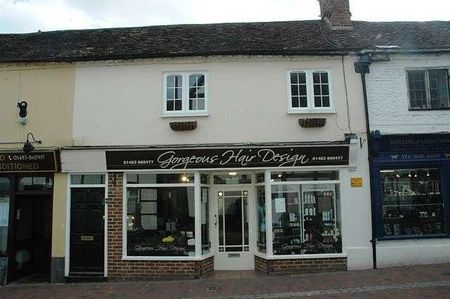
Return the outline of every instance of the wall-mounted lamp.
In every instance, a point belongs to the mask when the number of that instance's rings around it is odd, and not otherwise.
[[[17,106],[19,109],[18,122],[23,125],[25,125],[27,121],[27,109],[28,103],[25,101],[21,101],[23,102],[18,102]]]
[[[32,143],[36,143],[40,144],[43,142],[40,140],[36,140],[34,136],[30,131],[27,135],[27,138],[25,144],[24,142],[23,150],[25,154],[29,153],[34,150],[34,145],[33,147]],[[32,139],[31,143],[30,141],[30,135]]]

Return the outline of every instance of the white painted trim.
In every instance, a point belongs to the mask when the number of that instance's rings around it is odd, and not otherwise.
[[[263,255],[257,255],[259,256],[269,260],[292,259],[313,259],[334,258],[343,258],[347,257],[347,254],[343,253],[338,253],[334,254],[314,254],[294,255],[267,255],[261,256]]]
[[[104,202],[104,253],[104,277],[108,277],[108,204],[109,196],[108,192],[109,192],[108,182],[109,178],[109,174],[105,173],[105,182],[104,189],[105,187]]]
[[[286,71],[286,75],[287,99],[288,114],[332,114],[336,113],[334,104],[333,87],[332,73],[330,69],[307,69],[299,70],[294,69]],[[307,107],[300,107],[296,108],[292,107],[291,96],[292,98],[291,89],[291,85],[290,76],[292,72],[305,73],[306,79],[307,103]],[[313,73],[315,72],[326,72],[328,75],[328,81],[329,93],[330,107],[314,107],[314,96]]]
[[[71,209],[71,198],[70,173],[68,176],[66,194],[66,221],[65,234],[66,232],[65,241],[65,267],[64,271],[65,277],[69,276],[70,260],[70,223],[71,219],[70,215]]]
[[[123,186],[122,203],[122,259],[128,258],[127,253],[127,200],[128,202],[127,193],[127,186],[126,173],[123,173],[122,176],[123,181],[122,186]]]
[[[105,184],[77,184],[75,185],[70,185],[71,188],[104,188]]]
[[[66,244],[65,251],[65,277],[69,277],[70,263],[70,248],[71,222],[71,192],[72,188],[104,188],[104,196],[106,200],[108,193],[108,173],[74,173],[70,172],[72,173],[67,173],[68,177],[67,186],[66,221],[66,227],[65,229],[66,233],[65,240]],[[77,184],[71,185],[71,178],[72,174],[101,175],[105,176],[104,184],[93,184],[89,185],[87,184],[83,185]],[[108,251],[107,232],[107,201],[105,201],[104,214],[105,219],[104,224],[104,277],[107,277],[107,255]]]
[[[304,172],[322,170],[337,170],[348,169],[353,166],[347,165],[337,165],[329,166],[317,165],[319,166],[282,167],[267,167],[237,168],[209,168],[189,169],[183,170],[187,173],[192,173],[193,171],[206,172],[212,172],[235,171],[245,171],[249,172],[251,171],[262,172],[266,170],[277,171],[295,171]],[[170,169],[143,169],[139,170],[121,169],[107,170],[107,172],[117,172],[132,173],[136,172],[153,173],[174,173],[176,170]],[[175,172],[180,174],[180,170]]]
[[[179,72],[164,72],[162,78],[162,85],[161,113],[161,117],[179,117],[202,116],[209,116],[209,75],[208,71],[181,71]],[[204,75],[205,79],[205,110],[199,110],[189,111],[189,76],[195,74]],[[166,111],[167,93],[167,77],[172,75],[177,75],[182,77],[182,110],[178,111]]]
[[[163,187],[195,187],[195,183],[168,183],[156,184],[158,183],[150,184],[133,184],[127,183],[127,187],[130,188],[144,188]]]
[[[266,217],[265,221],[266,227],[266,253],[269,255],[273,254],[273,242],[272,221],[272,207],[271,190],[271,186],[270,182],[271,178],[271,174],[270,170],[266,170],[265,173],[265,201]]]
[[[202,253],[201,226],[201,194],[200,173],[195,171],[194,176],[194,180],[195,184],[194,189],[194,211],[195,211],[194,215],[195,243],[195,255],[196,257],[200,257]]]
[[[340,180],[333,180],[325,181],[327,180],[324,180],[320,181],[288,181],[282,182],[284,181],[276,182],[270,182],[271,185],[313,185],[332,184],[340,184]]]

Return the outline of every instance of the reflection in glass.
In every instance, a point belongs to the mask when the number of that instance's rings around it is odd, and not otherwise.
[[[9,195],[5,196],[0,196],[0,256],[6,254],[7,248],[8,233],[9,211]]]
[[[133,188],[129,187],[127,190],[127,254],[130,256],[186,256],[195,254],[195,230],[194,219],[195,215],[194,202],[194,187],[166,187],[144,188]]]
[[[53,187],[53,181],[50,177],[42,176],[38,176],[34,177],[22,177],[19,181],[18,185],[18,189],[19,191],[32,190],[51,190]]]
[[[263,186],[258,186],[257,189],[257,229],[258,227],[257,236],[257,246],[259,251],[262,252],[266,252],[266,223],[265,219],[266,215],[265,210],[265,187]]]
[[[339,192],[337,184],[311,184],[297,185],[276,185],[272,186],[272,214],[273,236],[273,251],[275,255],[302,254],[337,253],[342,253],[342,246],[340,229]]]
[[[443,198],[441,191],[441,179],[439,169],[403,169],[381,170],[381,178],[383,217],[384,236],[388,237],[403,236],[437,235],[445,233],[445,226]]]

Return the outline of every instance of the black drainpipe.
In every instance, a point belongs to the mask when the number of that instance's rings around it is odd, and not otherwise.
[[[373,259],[373,269],[377,269],[377,253],[376,249],[377,237],[375,216],[375,200],[373,176],[372,172],[373,164],[372,142],[371,138],[367,96],[366,81],[365,75],[370,72],[370,65],[373,61],[371,56],[368,54],[361,54],[358,61],[354,63],[355,72],[361,74],[363,92],[364,106],[365,110],[366,126],[369,158],[368,156],[369,168],[370,189],[371,199],[371,210],[372,238],[370,241],[372,245]]]

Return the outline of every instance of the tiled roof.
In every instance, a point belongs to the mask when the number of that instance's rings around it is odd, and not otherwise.
[[[403,50],[450,49],[450,22],[437,21],[429,22],[369,22],[353,21],[354,28],[350,30],[330,30],[324,22],[317,20],[313,21],[297,21],[187,25],[177,25],[123,28],[53,31],[22,34],[0,34],[0,62],[65,61],[75,61],[164,57],[222,55],[275,55],[336,54],[365,49],[372,49],[378,46],[396,46]]]

